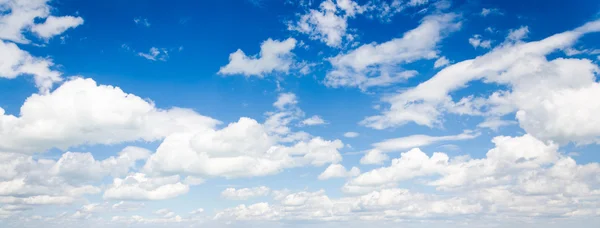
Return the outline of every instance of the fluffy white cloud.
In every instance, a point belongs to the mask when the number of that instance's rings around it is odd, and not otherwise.
[[[238,189],[232,188],[228,188],[221,192],[221,197],[232,200],[247,200],[247,199],[256,197],[265,196],[269,194],[271,190],[268,187],[264,186],[259,186],[261,187],[247,188]]]
[[[339,164],[332,164],[324,170],[318,177],[319,180],[325,180],[333,178],[343,178],[357,176],[360,174],[360,169],[356,167],[352,167],[350,170],[346,170],[346,169],[343,165]]]
[[[336,163],[341,161],[341,156],[337,150],[343,147],[342,141],[327,141],[320,138],[313,138],[308,141],[301,141],[289,147],[277,144],[277,139],[269,134],[264,126],[252,119],[242,118],[237,122],[233,123],[220,130],[208,130],[203,132],[174,134],[167,137],[148,161],[146,165],[146,169],[157,172],[181,172],[193,175],[235,177],[261,176],[275,174],[286,168],[307,165],[314,165],[319,166],[328,163]]]
[[[381,221],[402,219],[411,220],[455,215],[476,214],[482,211],[483,207],[479,204],[464,198],[444,198],[433,195],[414,193],[404,189],[384,189],[379,191],[374,191],[361,196],[333,199],[327,196],[323,190],[312,192],[303,192],[289,193],[276,197],[277,202],[273,204],[265,203],[259,203],[248,206],[242,205],[233,208],[229,208],[217,213],[214,219],[231,221],[239,220],[284,220],[301,221],[305,220],[314,221],[348,221],[355,223],[361,220],[377,220]]]
[[[243,75],[248,77],[252,76],[263,77],[267,74],[275,72],[288,72],[294,61],[292,51],[296,46],[297,41],[293,38],[289,38],[283,41],[273,40],[269,38],[261,44],[260,54],[257,56],[247,56],[240,48],[235,52],[230,54],[229,58],[229,62],[227,65],[220,68],[219,74],[224,75]]]
[[[103,198],[109,200],[162,200],[172,198],[187,193],[189,190],[189,186],[180,182],[180,177],[176,175],[164,177],[149,177],[142,173],[134,173],[122,179],[120,178],[115,178],[112,183],[104,193]]]
[[[373,150],[369,150],[360,160],[360,163],[363,164],[367,165],[372,164],[381,164],[385,161],[389,160],[389,156],[382,152],[382,151],[375,149],[371,149]]]
[[[149,158],[144,169],[153,173],[183,173],[198,176],[219,176],[229,178],[272,175],[284,169],[309,165],[316,166],[340,162],[342,157],[338,150],[343,148],[343,143],[339,140],[330,141],[301,132],[293,132],[288,126],[294,121],[298,121],[303,111],[296,107],[297,101],[295,95],[289,93],[280,95],[274,106],[278,108],[278,112],[268,112],[266,121],[262,124],[253,119],[243,117],[221,129],[208,129],[170,134],[159,146],[156,153]]]
[[[4,10],[0,16],[0,40],[8,40],[19,43],[27,43],[31,42],[24,36],[24,32],[31,31],[43,38],[47,39],[60,34],[70,28],[76,27],[83,23],[83,19],[79,17],[65,16],[57,17],[51,15],[52,10],[48,4],[49,0],[4,0],[0,2],[0,9]],[[36,19],[47,19],[42,23],[36,23]]]
[[[372,43],[363,45],[347,53],[337,55],[329,60],[334,69],[327,73],[325,80],[326,85],[332,87],[357,87],[363,89],[375,86],[386,86],[406,79],[416,75],[417,71],[398,69],[402,64],[424,59],[433,59],[438,57],[437,47],[439,42],[449,33],[458,29],[460,25],[455,14],[430,15],[423,19],[418,27],[405,33],[402,38],[398,38],[379,44]]]
[[[42,93],[47,93],[52,88],[53,84],[62,81],[61,73],[52,69],[51,69],[54,65],[53,61],[48,58],[42,58],[33,56],[28,52],[20,49],[16,44],[0,40],[0,77],[11,79],[24,75],[29,75],[33,76],[36,85]],[[0,115],[3,111],[0,107]]]
[[[319,10],[311,9],[305,14],[301,16],[297,22],[289,24],[288,29],[306,34],[313,40],[319,40],[332,47],[340,47],[344,39],[351,41],[354,36],[347,34],[347,19],[364,12],[365,8],[360,6],[352,0],[338,0],[335,2],[331,0],[325,0],[319,6]]]
[[[434,68],[440,68],[445,66],[451,63],[450,62],[446,57],[445,57],[443,56],[439,58],[434,62]]]
[[[468,40],[471,45],[475,48],[481,47],[482,48],[488,49],[491,48],[491,40],[483,40],[481,35],[477,34],[476,34]]]
[[[153,103],[131,94],[127,94],[117,87],[96,84],[92,79],[75,78],[66,82],[51,93],[42,95],[36,94],[29,97],[21,107],[20,116],[5,115],[4,110],[0,109],[0,151],[27,152],[25,153],[42,152],[54,147],[64,149],[77,145],[110,144],[139,140],[152,141],[161,139],[173,132],[179,132],[188,129],[200,130],[213,127],[219,122],[211,118],[200,115],[189,109],[174,108],[167,110],[157,109]]]
[[[289,106],[293,106],[297,104],[298,102],[297,96],[293,93],[282,93],[278,95],[278,99],[273,103],[273,107],[274,106],[281,110],[285,109]]]
[[[526,131],[544,140],[551,139],[559,142],[574,141],[580,143],[592,143],[600,133],[594,130],[596,121],[584,117],[593,115],[598,102],[585,99],[597,92],[597,84],[594,80],[598,67],[589,60],[581,59],[557,59],[549,61],[544,57],[554,51],[570,47],[576,40],[587,33],[598,32],[600,28],[600,21],[594,21],[571,31],[560,33],[539,41],[526,43],[514,40],[523,35],[517,35],[483,56],[457,63],[443,69],[432,78],[412,88],[385,99],[392,106],[380,115],[366,118],[362,123],[368,126],[379,129],[402,125],[411,122],[432,127],[441,125],[441,116],[446,112],[451,113],[497,117],[516,112],[519,123]],[[482,80],[487,83],[495,83],[509,86],[509,91],[497,91],[486,98],[469,96],[461,98],[458,102],[454,102],[450,93],[464,87],[469,81]]]
[[[482,8],[482,10],[480,14],[481,16],[485,17],[489,15],[503,15],[503,14],[499,9],[493,8]]]
[[[39,24],[35,24],[31,29],[31,31],[37,34],[40,38],[48,39],[55,36],[63,33],[70,28],[74,28],[84,23],[84,20],[80,17],[67,16],[57,17],[53,16],[49,16],[44,23]]]
[[[54,165],[50,171],[53,174],[66,177],[70,181],[87,181],[100,180],[104,177],[109,175],[116,176],[122,176],[127,174],[130,169],[135,167],[136,161],[147,159],[150,155],[150,151],[142,148],[129,146],[119,152],[118,157],[110,157],[104,160],[100,161],[95,160],[91,153],[79,153],[69,152],[63,153],[61,157]]]
[[[96,186],[104,177],[111,175],[116,177],[124,175],[131,170],[135,170],[136,161],[144,159],[150,155],[147,150],[128,146],[115,157],[109,157],[103,160],[96,160],[88,153],[65,152],[58,160],[38,159],[22,154],[0,153],[0,170],[2,174],[0,178],[0,204],[15,205],[69,204],[83,200],[84,195],[100,193],[101,189]]]
[[[316,115],[315,115],[311,117],[303,120],[301,123],[301,125],[305,125],[309,126],[320,125],[326,124],[326,121],[321,118],[320,116]]]

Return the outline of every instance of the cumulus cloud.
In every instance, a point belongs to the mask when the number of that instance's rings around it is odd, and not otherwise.
[[[48,93],[54,84],[63,80],[61,76],[62,73],[53,69],[54,63],[52,59],[32,56],[30,53],[19,48],[16,44],[0,40],[0,77],[11,79],[18,77],[18,76],[29,75],[33,76],[36,85],[41,93]]]
[[[300,16],[299,20],[297,22],[289,24],[288,29],[294,31],[309,35],[310,39],[319,40],[332,47],[340,47],[343,41],[347,40],[351,41],[353,36],[347,33],[348,26],[347,19],[356,16],[354,15],[364,13],[365,9],[352,0],[339,0],[335,2],[331,0],[326,0],[321,3],[318,10],[314,9],[310,9],[306,14]]]
[[[468,39],[470,45],[472,45],[476,49],[480,47],[486,49],[492,48],[491,47],[491,40],[483,40],[481,35],[477,34]]]
[[[303,120],[301,123],[301,125],[312,126],[317,125],[321,125],[326,124],[326,121],[321,118],[320,116],[316,115],[315,115],[311,117]]]
[[[0,153],[0,169],[2,173],[0,177],[0,203],[11,205],[37,205],[60,204],[70,204],[82,200],[85,195],[100,193],[101,189],[97,187],[104,177],[109,176],[118,177],[126,175],[129,171],[136,170],[136,162],[149,157],[149,152],[145,149],[133,147],[127,147],[117,154],[119,156],[112,156],[102,160],[96,160],[90,153],[66,152],[58,160],[44,159],[35,159],[29,155],[10,153]]]
[[[296,47],[296,40],[293,38],[289,38],[283,41],[273,40],[269,38],[261,44],[261,49],[258,56],[247,56],[240,48],[235,52],[230,54],[229,59],[229,63],[225,66],[221,67],[218,73],[222,75],[243,75],[247,77],[254,76],[263,77],[267,74],[278,72],[288,72],[293,63],[294,63],[292,50]]]
[[[434,62],[434,68],[440,68],[445,66],[451,63],[450,62],[446,57],[445,57],[443,56],[439,58]]]
[[[282,110],[286,109],[287,106],[293,106],[297,104],[298,103],[297,96],[293,93],[281,93],[278,95],[278,99],[273,104],[273,106],[277,107],[278,109]]]
[[[30,96],[21,107],[20,116],[6,115],[0,107],[0,150],[26,153],[43,152],[52,148],[66,149],[75,145],[114,144],[124,142],[141,140],[150,141],[162,139],[171,133],[193,129],[211,128],[220,122],[211,118],[200,115],[189,109],[174,108],[167,110],[158,109],[152,102],[124,92],[118,87],[99,85],[92,79],[74,78],[64,83],[60,87],[48,94],[35,94]]]
[[[26,44],[30,42],[23,34],[29,31],[33,32],[42,38],[47,39],[65,32],[67,29],[76,27],[84,23],[82,17],[64,16],[57,17],[51,15],[52,10],[48,4],[49,0],[10,0],[10,1],[0,1],[0,9],[4,10],[0,16],[0,39]],[[36,19],[45,19],[45,22],[37,22]]]
[[[441,125],[441,117],[445,112],[468,115],[480,115],[492,117],[500,117],[515,112],[519,124],[529,133],[543,140],[552,140],[562,143],[570,141],[585,144],[595,142],[600,134],[594,120],[582,117],[593,115],[597,102],[586,100],[597,92],[598,84],[594,79],[599,67],[587,59],[569,59],[559,58],[547,61],[546,56],[556,50],[568,48],[583,35],[600,31],[600,21],[593,21],[573,30],[557,34],[540,41],[528,42],[515,41],[511,39],[484,55],[448,66],[431,78],[415,87],[385,99],[391,106],[380,115],[366,118],[362,123],[373,128],[380,129],[402,125],[411,122],[431,127]],[[459,102],[454,102],[450,93],[466,86],[467,82],[481,80],[486,83],[495,83],[509,86],[508,90],[497,91],[486,97],[477,97],[471,96],[460,98]],[[513,35],[518,38],[523,35]]]
[[[303,132],[294,132],[288,126],[294,122],[298,122],[303,112],[296,106],[297,100],[294,94],[284,92],[273,105],[278,108],[278,112],[270,112],[266,113],[268,117],[264,123],[260,123],[254,119],[243,117],[221,129],[210,129],[178,133],[174,133],[166,137],[157,150],[148,160],[144,169],[153,173],[184,173],[190,175],[211,177],[216,176],[231,178],[261,176],[276,174],[285,169],[304,166],[321,166],[331,163],[338,163],[343,159],[338,150],[345,145],[339,140],[326,140],[320,137],[315,137]]]
[[[360,134],[356,132],[345,132],[343,136],[347,138],[355,138],[359,136]]]
[[[343,178],[356,176],[360,174],[360,169],[356,167],[352,167],[350,170],[346,170],[346,169],[343,165],[339,164],[332,164],[324,170],[318,177],[319,180],[325,180],[333,178]]]
[[[360,160],[360,163],[366,165],[378,164],[382,164],[385,161],[389,160],[389,156],[382,152],[382,151],[375,149],[371,149],[373,150],[369,150]]]
[[[68,29],[77,27],[83,24],[84,20],[80,17],[67,16],[57,17],[53,16],[49,16],[44,23],[39,24],[35,24],[30,30],[35,33],[41,38],[48,39],[57,35],[64,33]]]
[[[325,85],[332,87],[357,87],[361,89],[365,89],[376,86],[387,86],[417,75],[418,71],[401,69],[402,64],[409,63],[424,59],[433,59],[438,57],[437,45],[448,33],[457,30],[461,24],[457,22],[458,16],[454,14],[442,14],[440,15],[431,15],[424,18],[418,27],[403,34],[402,38],[398,38],[379,44],[373,43],[363,45],[347,53],[342,53],[328,60],[334,68],[328,72],[325,79]]]
[[[102,198],[109,200],[162,200],[172,198],[187,193],[189,190],[189,186],[180,182],[180,177],[176,175],[163,177],[149,177],[142,173],[135,173],[123,178],[115,178],[110,186],[105,191]]]
[[[231,200],[246,200],[250,198],[256,197],[265,196],[269,194],[271,190],[268,187],[264,186],[259,186],[261,187],[247,188],[238,189],[232,188],[228,188],[221,192],[221,197]]]

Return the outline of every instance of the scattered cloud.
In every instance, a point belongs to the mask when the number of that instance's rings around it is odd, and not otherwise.
[[[271,191],[268,187],[262,186],[258,187],[250,188],[234,189],[236,188],[228,188],[221,192],[221,197],[231,200],[248,200],[246,199],[257,197],[264,196],[268,195]]]
[[[356,132],[346,132],[345,134],[344,132],[344,137],[349,138],[355,138],[359,136],[360,134]]]
[[[243,75],[247,77],[254,76],[261,77],[274,72],[282,72],[287,73],[294,62],[292,50],[296,47],[296,41],[293,37],[282,41],[268,39],[261,44],[261,50],[259,56],[247,56],[240,48],[235,52],[230,54],[229,59],[229,63],[225,66],[221,67],[218,73],[222,75]]]
[[[151,25],[151,24],[148,20],[147,18],[146,18],[137,17],[133,19],[134,23],[145,27],[150,27]]]
[[[396,38],[380,44],[365,44],[347,53],[338,55],[328,60],[334,68],[327,73],[325,80],[325,85],[332,87],[357,87],[364,90],[370,87],[383,86],[387,86],[407,79],[415,76],[419,73],[413,70],[401,69],[402,64],[424,59],[433,59],[438,57],[437,45],[447,34],[458,29],[460,25],[455,14],[430,15],[423,19],[418,27],[405,33],[401,38]]]
[[[138,52],[138,55],[149,60],[154,61],[160,60],[161,61],[167,61],[167,60],[169,57],[169,52],[168,50],[164,48],[159,48],[153,47],[146,53],[142,52]]]
[[[301,125],[306,126],[311,126],[327,124],[320,116],[316,115],[315,115],[311,117],[303,120],[301,123]]]
[[[490,49],[491,47],[491,40],[482,40],[482,36],[478,34],[476,34],[468,40],[471,45],[475,48],[482,47],[480,48]]]
[[[482,8],[480,15],[484,17],[491,15],[503,15],[504,13],[499,10],[500,9],[492,8]]]

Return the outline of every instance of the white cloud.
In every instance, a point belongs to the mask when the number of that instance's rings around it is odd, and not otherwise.
[[[109,200],[162,200],[172,198],[187,193],[189,190],[189,186],[180,182],[180,177],[176,175],[175,176],[159,177],[149,177],[142,173],[135,173],[128,176],[123,179],[119,178],[115,178],[110,186],[104,192],[103,198]]]
[[[154,61],[160,60],[161,61],[165,61],[169,58],[168,51],[167,49],[163,48],[161,48],[151,47],[148,52],[149,53],[138,52],[138,55],[149,60]]]
[[[0,16],[0,40],[9,40],[14,42],[26,44],[31,42],[23,35],[28,31],[34,32],[42,38],[47,39],[60,34],[70,28],[74,28],[83,23],[83,19],[79,17],[65,16],[57,17],[51,15],[52,10],[48,4],[48,0],[8,0],[0,1],[0,8],[3,12]],[[42,23],[36,23],[36,19],[47,19]]]
[[[517,120],[526,131],[544,140],[551,139],[563,142],[570,140],[582,143],[591,143],[600,133],[592,129],[596,127],[594,120],[580,117],[593,113],[597,102],[586,101],[585,97],[593,96],[596,90],[597,84],[593,79],[598,67],[589,60],[579,59],[556,59],[549,62],[545,56],[555,51],[569,47],[580,37],[588,33],[600,31],[600,21],[594,21],[571,31],[560,33],[539,41],[526,43],[510,39],[486,54],[473,59],[463,61],[446,67],[430,79],[416,86],[384,99],[391,106],[383,111],[383,115],[368,117],[361,124],[378,129],[398,126],[411,122],[432,127],[441,125],[441,117],[445,112],[461,114],[497,117],[517,112]],[[474,80],[482,80],[486,83],[495,83],[509,86],[509,91],[497,91],[486,98],[469,96],[461,98],[457,104],[449,94],[461,88],[465,88],[467,83]],[[571,110],[578,110],[577,118],[573,117]],[[550,110],[547,104],[554,107]],[[514,35],[515,38],[523,35]],[[543,78],[543,83],[538,83]],[[567,98],[570,102],[564,102]]]
[[[76,181],[81,181],[100,180],[107,175],[118,176],[126,175],[130,169],[135,167],[136,161],[145,160],[150,156],[150,151],[140,148],[131,146],[126,148],[119,152],[119,157],[110,157],[104,160],[100,161],[95,160],[91,153],[79,153],[69,152],[63,153],[61,157],[51,168],[50,172],[55,175],[59,175],[67,178],[69,182]]]
[[[138,210],[144,207],[145,206],[144,203],[135,202],[121,201],[116,203],[111,206],[112,209],[118,211],[133,211]]]
[[[439,42],[449,33],[456,30],[460,27],[460,23],[456,22],[457,16],[452,14],[426,16],[418,27],[405,33],[402,38],[398,38],[379,44],[372,43],[363,45],[347,53],[338,55],[328,60],[334,68],[326,74],[325,85],[332,87],[357,87],[363,90],[375,86],[385,86],[393,84],[414,76],[418,73],[413,70],[405,70],[400,68],[401,64],[408,63],[424,59],[433,59],[438,57],[437,47]]]
[[[294,106],[298,103],[297,96],[293,93],[280,93],[277,100],[273,104],[273,106],[277,107],[278,109],[282,110],[289,106]]]
[[[53,61],[48,58],[43,58],[32,56],[30,53],[19,48],[16,44],[0,40],[0,78],[5,78],[12,79],[18,76],[27,75],[33,76],[36,85],[41,93],[48,93],[54,83],[62,81],[61,73],[52,69],[51,69],[54,65]]]
[[[316,115],[315,115],[311,117],[303,120],[301,123],[301,125],[312,126],[317,125],[321,125],[326,124],[326,121],[321,118],[320,116]]]
[[[109,175],[116,177],[126,175],[128,171],[135,170],[136,161],[145,159],[150,154],[145,149],[131,147],[126,147],[116,156],[109,157],[103,160],[96,160],[88,153],[65,152],[58,160],[42,159],[35,159],[31,156],[20,154],[0,153],[0,187],[0,203],[14,205],[36,205],[59,204],[71,204],[82,200],[85,195],[92,195],[100,193],[101,189],[97,186],[103,178]]]
[[[482,8],[482,10],[480,14],[481,16],[485,17],[489,15],[503,15],[503,14],[499,9],[493,8]]]
[[[429,145],[440,142],[455,141],[474,139],[480,135],[477,133],[469,132],[465,132],[457,135],[441,136],[417,135],[413,135],[404,137],[389,139],[373,144],[374,148],[382,152],[399,151],[412,148],[421,147]]]
[[[20,116],[6,115],[0,107],[0,126],[3,130],[0,134],[0,151],[7,151],[33,153],[45,151],[52,148],[66,149],[75,145],[113,144],[137,140],[152,141],[158,140],[172,133],[193,129],[213,128],[219,122],[211,118],[200,115],[189,109],[173,108],[166,110],[156,108],[153,103],[131,94],[127,94],[117,87],[96,84],[92,79],[75,78],[63,83],[60,87],[48,94],[41,95],[35,94],[29,97],[21,107]]]
[[[268,203],[258,203],[251,205],[247,206],[244,204],[238,206],[234,208],[229,208],[217,213],[213,218],[217,220],[219,219],[236,220],[275,220],[280,216],[280,212],[276,209],[272,208]]]
[[[346,20],[364,12],[365,8],[360,6],[352,0],[337,0],[335,3],[331,0],[326,0],[321,3],[318,10],[310,9],[306,14],[302,15],[296,23],[290,23],[288,26],[288,30],[297,31],[301,33],[309,35],[310,39],[319,40],[332,47],[340,47],[344,39],[345,40],[352,40],[352,36],[347,33],[348,24]]]
[[[481,47],[482,48],[488,49],[491,48],[491,40],[482,40],[482,39],[481,35],[477,34],[467,40],[475,48]]]
[[[53,16],[49,16],[44,23],[40,24],[35,24],[30,30],[35,33],[40,37],[44,39],[48,39],[57,35],[64,33],[68,29],[77,27],[83,24],[84,20],[80,17],[67,16],[57,17]]]
[[[261,187],[247,188],[238,189],[232,188],[228,188],[221,192],[221,197],[231,200],[247,200],[247,199],[256,197],[265,196],[269,194],[271,190],[267,187],[263,186],[259,186]]]
[[[344,178],[358,176],[360,173],[360,169],[356,167],[352,167],[350,170],[346,170],[346,169],[343,165],[339,164],[332,164],[324,170],[318,177],[319,180],[325,180],[333,178]]]
[[[511,30],[508,36],[507,37],[508,40],[513,40],[517,41],[527,37],[527,35],[529,32],[529,30],[527,26],[523,26],[518,29],[512,30]]]
[[[343,136],[347,138],[355,138],[359,136],[360,134],[356,132],[345,132]]]
[[[434,68],[440,68],[445,66],[451,63],[450,62],[446,57],[445,57],[443,56],[439,58],[435,61],[434,66]]]
[[[150,27],[151,25],[151,23],[147,20],[149,19],[145,18],[137,17],[138,18],[134,18],[134,20],[133,20],[135,24],[137,24],[142,25],[146,27]]]
[[[500,128],[506,126],[512,125],[517,123],[516,121],[506,120],[504,120],[496,118],[489,118],[491,119],[486,119],[485,121],[478,124],[477,127],[482,128],[486,128],[496,131]]]
[[[360,160],[360,164],[368,165],[375,164],[381,164],[385,161],[389,160],[389,156],[382,152],[382,151],[375,149],[368,151]]]
[[[269,38],[261,44],[260,54],[257,56],[247,56],[240,48],[235,52],[230,54],[229,58],[229,62],[227,65],[220,68],[219,74],[224,75],[243,75],[248,77],[252,76],[263,77],[267,74],[275,72],[288,72],[294,61],[292,51],[295,47],[297,42],[294,38],[289,38],[283,41],[273,40]]]
[[[183,173],[196,176],[217,176],[231,178],[261,176],[276,174],[285,169],[310,165],[317,166],[339,162],[343,159],[338,150],[345,145],[339,140],[325,140],[319,137],[314,137],[304,132],[293,132],[288,126],[301,117],[302,111],[294,105],[298,102],[294,94],[281,94],[274,106],[278,107],[278,112],[268,112],[266,121],[262,124],[253,119],[243,117],[221,129],[210,129],[170,134],[164,140],[145,165],[145,170],[152,173]]]

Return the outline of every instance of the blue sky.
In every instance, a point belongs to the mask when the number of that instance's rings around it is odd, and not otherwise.
[[[331,0],[116,1],[34,0],[0,0],[0,227],[220,227],[367,227],[461,227],[598,227],[600,212],[600,124],[596,113],[600,112],[600,67],[600,4],[596,1],[567,1]]]

